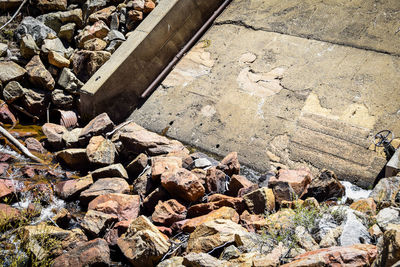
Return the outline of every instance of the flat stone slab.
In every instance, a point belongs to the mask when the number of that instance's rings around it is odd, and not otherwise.
[[[393,33],[391,37],[387,34],[399,20],[399,14],[390,11],[400,4],[394,1],[376,6],[376,25],[387,30],[375,32],[373,38],[370,28],[373,21],[361,17],[371,1],[330,1],[330,5],[314,1],[265,1],[260,0],[254,1],[234,0],[198,43],[181,61],[146,102],[129,117],[148,129],[158,132],[166,131],[168,136],[220,155],[225,155],[231,151],[238,151],[241,162],[263,171],[283,164],[292,168],[303,166],[331,169],[337,173],[340,179],[346,179],[364,187],[370,186],[387,161],[370,149],[370,134],[383,129],[390,129],[396,134],[400,133],[399,115],[400,111],[400,99],[399,88],[400,80],[399,37]],[[366,29],[359,34],[344,36],[342,28],[356,23],[361,24]],[[301,15],[314,10],[313,15]],[[278,30],[275,26],[279,24],[284,30]],[[380,18],[385,11],[386,20]],[[353,14],[346,17],[338,14]]]

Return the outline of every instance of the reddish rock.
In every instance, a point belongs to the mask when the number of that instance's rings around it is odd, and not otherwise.
[[[12,156],[10,154],[6,153],[0,152],[0,162],[6,162],[10,160],[11,158],[12,160]]]
[[[33,57],[32,58],[29,63],[25,66],[25,68],[29,77],[30,82],[40,88],[43,88],[49,90],[53,90],[55,85],[55,81],[50,73],[43,64],[38,55],[37,55]]]
[[[80,194],[80,199],[82,203],[88,203],[92,200],[101,195],[103,195],[111,193],[119,193],[123,194],[125,193],[129,193],[130,189],[128,184],[125,179],[121,178],[104,178],[98,180],[87,189]]]
[[[114,6],[109,6],[93,13],[89,16],[89,21],[90,23],[94,23],[100,20],[101,20],[107,23],[108,22],[110,21],[110,17],[112,13],[116,10],[116,7]]]
[[[233,175],[231,178],[230,182],[229,182],[227,194],[231,196],[238,196],[238,193],[240,189],[249,187],[255,185],[245,177],[240,175]]]
[[[207,171],[202,169],[194,169],[190,171],[199,178],[199,180],[204,187],[206,187],[206,183]]]
[[[132,179],[136,179],[143,171],[146,167],[148,163],[148,156],[145,154],[141,153],[131,162],[126,166],[126,169],[129,175]]]
[[[275,210],[275,198],[272,189],[264,187],[262,187],[243,196],[243,198],[250,212],[257,214],[264,214],[268,212],[271,212]]]
[[[151,171],[152,177],[154,180],[159,179],[164,172],[174,172],[180,168],[182,168],[182,159],[178,157],[169,157],[157,156],[159,157],[155,157],[151,158]]]
[[[104,239],[98,238],[90,241],[79,245],[75,248],[64,253],[60,256],[55,259],[52,266],[55,267],[67,267],[90,266],[111,266],[110,251],[107,243]]]
[[[164,226],[157,226],[157,229],[162,233],[165,235],[170,236],[172,236],[172,229]]]
[[[97,38],[101,39],[105,38],[110,30],[104,21],[100,20],[97,20],[93,25],[87,26],[78,34],[77,38],[79,47],[82,48],[84,42],[85,42],[91,39]]]
[[[4,101],[0,100],[0,123],[15,125],[17,122],[16,118],[15,117],[11,111],[9,110],[8,106]]]
[[[320,202],[330,199],[335,198],[340,198],[344,196],[345,192],[345,188],[340,182],[337,178],[333,171],[323,170],[317,178],[313,179],[308,188],[307,192],[304,196],[304,198],[309,197],[314,197]]]
[[[207,193],[213,192],[214,193],[224,193],[226,190],[226,183],[227,181],[226,174],[222,171],[214,167],[207,170],[206,181],[206,187]]]
[[[46,153],[46,151],[40,142],[36,139],[32,137],[28,137],[30,138],[25,139],[25,143],[27,148],[32,152],[33,152],[42,153],[40,154]]]
[[[146,172],[142,175],[134,180],[132,184],[133,188],[132,192],[139,195],[143,198],[144,198],[156,188],[156,182],[152,179],[148,169],[148,171]]]
[[[183,231],[183,226],[186,225],[184,224],[190,220],[191,219],[184,219],[184,220],[176,222],[173,223],[171,227],[172,230],[176,232],[180,232]]]
[[[61,198],[66,200],[70,200],[78,198],[79,194],[93,184],[93,180],[91,176],[90,175],[78,179],[74,179],[60,182],[56,184],[55,189],[55,193]]]
[[[154,211],[155,206],[157,205],[160,200],[165,201],[163,200],[168,200],[170,197],[169,193],[162,187],[160,186],[153,190],[143,201],[143,212],[147,214],[152,214]]]
[[[0,200],[3,200],[4,198],[11,199],[13,196],[13,192],[14,188],[13,188],[12,184],[10,184],[8,180],[2,179],[0,179]],[[5,163],[0,163],[0,174],[1,172],[2,165],[9,165]],[[7,167],[8,169],[8,166]]]
[[[143,11],[145,13],[150,13],[155,7],[155,3],[151,0],[145,0],[145,3]]]
[[[88,210],[94,210],[113,215],[117,216],[119,221],[130,220],[137,218],[139,213],[140,207],[140,197],[137,195],[129,195],[125,194],[111,193],[112,194],[101,195],[97,197],[88,204]]]
[[[115,147],[111,140],[106,139],[102,136],[95,136],[90,139],[88,146],[86,148],[86,154],[89,161],[93,166],[107,166],[113,164],[115,161],[116,148]]]
[[[114,127],[114,124],[106,113],[102,113],[90,121],[81,131],[79,137],[79,141],[81,145],[86,145],[89,141],[91,137],[101,135],[111,131]]]
[[[280,182],[275,182],[272,188],[275,198],[276,203],[280,205],[284,202],[292,201],[298,198],[298,196],[294,190],[288,182],[278,181]]]
[[[193,218],[186,221],[182,228],[185,232],[193,232],[197,226],[198,226],[206,222],[211,221],[217,219],[227,219],[231,220],[236,223],[240,222],[239,221],[239,214],[233,209],[229,207],[223,207],[221,208],[213,211],[208,214],[198,217]]]
[[[218,167],[218,169],[219,169],[225,172],[228,176],[233,177],[231,176],[235,174],[239,175],[240,173],[240,164],[238,158],[237,152],[231,152],[223,159]]]
[[[273,188],[276,183],[281,182],[287,182],[293,189],[297,196],[301,197],[306,191],[308,187],[312,180],[312,174],[307,170],[288,170],[280,169],[276,177],[270,177],[268,184],[268,188],[269,187]]]
[[[118,177],[126,179],[128,179],[128,175],[122,164],[118,163],[117,164],[113,164],[102,168],[96,169],[95,171],[91,172],[92,178],[96,180],[98,179],[110,177]]]
[[[249,231],[254,231],[262,229],[268,226],[268,221],[263,217],[265,216],[260,215],[250,214],[246,209],[240,216],[240,220],[245,228]]]
[[[51,123],[46,123],[42,126],[42,130],[46,137],[47,137],[47,141],[52,148],[57,150],[62,148],[63,146],[63,142],[62,137],[65,132],[67,132],[67,129],[63,126]]]
[[[170,172],[166,172],[161,175],[161,183],[164,188],[170,193],[179,197],[187,201],[194,202],[200,199],[204,195],[205,191],[203,186],[195,175],[186,169],[180,168],[175,173]]]
[[[18,209],[12,207],[6,204],[4,204],[0,203],[0,226],[2,227],[7,226],[8,223],[12,223],[17,221],[20,217],[21,215]]]
[[[67,9],[67,0],[38,0],[37,5],[36,5],[41,11],[46,13],[52,11],[63,11]]]
[[[247,194],[258,189],[260,187],[256,184],[254,184],[248,187],[241,188],[238,192],[238,197],[242,197]]]
[[[30,166],[26,166],[22,167],[20,171],[21,171],[21,172],[24,177],[31,178],[35,177],[36,173],[36,171],[34,167]]]
[[[1,176],[5,175],[7,170],[8,170],[9,166],[9,164],[7,163],[0,163],[0,176]]]
[[[369,198],[365,199],[360,199],[351,204],[350,207],[351,208],[358,211],[365,213],[369,215],[376,215],[376,209],[377,207],[373,198]]]
[[[171,199],[169,200],[164,202],[160,201],[159,202],[156,206],[153,215],[152,213],[152,218],[153,222],[156,222],[165,225],[169,226],[173,224],[174,222],[182,220],[186,218],[186,208],[177,201],[175,199]]]
[[[69,148],[71,149],[67,149],[57,152],[55,155],[57,159],[58,160],[64,163],[65,165],[73,170],[87,170],[89,167],[89,161],[87,156],[86,149],[76,148]]]
[[[377,251],[376,246],[368,244],[358,244],[350,246],[342,247],[337,247],[325,248],[316,250],[299,255],[295,259],[295,260],[287,264],[282,265],[282,267],[319,266],[351,266],[353,267],[370,266],[375,259],[377,255]]]
[[[188,214],[187,212],[188,217],[195,217],[204,215],[212,211],[220,208],[226,206],[226,207],[230,207],[234,209],[239,213],[243,212],[245,208],[245,204],[242,198],[236,198],[223,195],[219,194],[215,194],[208,197],[208,203],[202,203],[194,205],[192,205],[188,210]]]

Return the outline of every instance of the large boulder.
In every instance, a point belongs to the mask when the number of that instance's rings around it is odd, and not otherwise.
[[[324,201],[330,199],[337,199],[343,197],[345,194],[345,188],[340,182],[332,171],[327,170],[323,170],[320,175],[316,178],[312,180],[307,190],[307,192],[303,198],[312,197],[316,198],[319,202]]]
[[[394,204],[399,201],[398,196],[400,189],[400,179],[399,175],[394,177],[384,178],[379,181],[370,194],[369,197],[374,199],[374,200],[378,205],[380,207],[387,207]]]
[[[104,178],[98,180],[86,190],[84,191],[80,194],[80,198],[81,202],[86,203],[88,203],[97,197],[101,195],[103,195],[111,193],[122,193],[120,194],[128,193],[130,190],[129,185],[124,178]]]
[[[139,212],[140,208],[140,197],[137,195],[131,195],[115,193],[110,193],[112,194],[101,195],[97,197],[90,202],[88,206],[88,210],[94,210],[113,215],[118,217],[118,221],[128,220],[132,220],[138,217]]]
[[[383,241],[378,243],[378,250],[379,254],[376,260],[373,265],[375,267],[382,267],[397,266],[400,262],[400,225],[392,225],[391,229],[386,231],[383,236]]]
[[[307,191],[308,186],[311,182],[313,178],[311,173],[309,172],[311,171],[301,169],[297,170],[290,170],[280,169],[276,177],[273,176],[269,179],[268,183],[268,187],[269,187],[273,188],[277,183],[282,182],[288,183],[293,189],[299,198],[300,197]]]

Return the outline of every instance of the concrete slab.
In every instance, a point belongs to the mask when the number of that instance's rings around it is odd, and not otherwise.
[[[400,76],[399,42],[393,41],[398,35],[388,37],[391,30],[399,20],[399,14],[392,10],[398,3],[375,4],[376,25],[389,30],[371,33],[371,21],[367,19],[356,19],[364,12],[370,15],[369,1],[290,1],[234,0],[202,39],[181,61],[152,96],[129,117],[148,129],[159,132],[168,129],[167,135],[222,156],[230,151],[238,151],[242,162],[263,171],[282,164],[292,167],[305,166],[332,169],[342,178],[364,187],[371,185],[386,161],[375,152],[367,149],[371,144],[368,139],[371,133],[383,129],[391,129],[396,134],[400,134],[400,96],[399,92]],[[345,28],[351,29],[356,21],[363,30],[357,35],[342,35]],[[278,30],[277,25],[286,30]],[[383,12],[387,17],[381,19]]]

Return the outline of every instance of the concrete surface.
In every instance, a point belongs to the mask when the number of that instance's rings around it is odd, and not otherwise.
[[[331,0],[327,1],[307,0],[234,0],[197,45],[181,61],[149,99],[129,117],[148,129],[159,132],[168,129],[167,136],[223,156],[230,151],[238,151],[242,162],[263,171],[283,165],[290,167],[308,166],[315,172],[320,168],[335,170],[340,179],[348,180],[364,187],[370,187],[387,161],[370,148],[370,135],[378,130],[391,129],[397,136],[400,132],[400,58],[400,34],[396,32],[400,26],[400,1]]]
[[[83,120],[88,120],[105,111],[115,122],[123,120],[133,109],[139,101],[139,97],[156,77],[190,39],[219,6],[223,0],[210,1],[206,0],[166,0],[161,2],[132,33],[127,40],[117,50],[112,56],[91,78],[81,89],[80,113]]]

